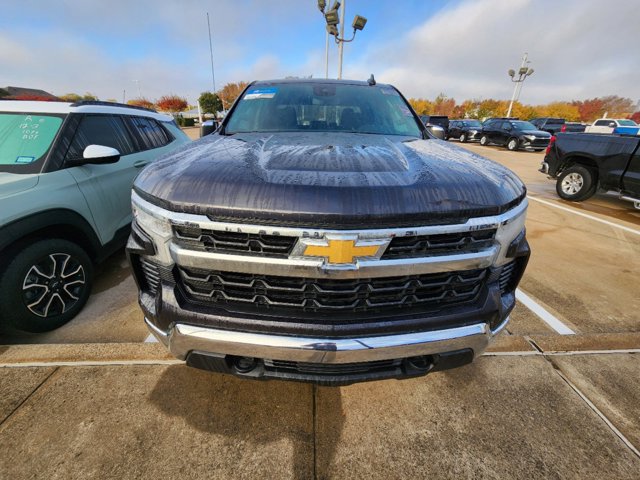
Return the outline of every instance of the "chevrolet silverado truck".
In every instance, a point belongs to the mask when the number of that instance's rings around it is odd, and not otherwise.
[[[640,209],[640,138],[620,135],[577,133],[561,133],[553,137],[539,171],[556,180],[556,192],[560,198],[572,201],[583,201],[594,195],[598,189],[617,192],[622,199],[633,202],[635,207]]]
[[[253,82],[244,90],[217,131],[145,168],[134,182],[132,197],[134,220],[127,250],[139,291],[139,300],[148,328],[174,355],[193,367],[261,379],[276,378],[338,385],[375,379],[412,377],[467,364],[483,352],[493,337],[503,329],[515,304],[515,291],[531,252],[525,237],[526,189],[518,177],[507,168],[433,137],[402,95],[393,86],[377,84],[373,78],[366,82],[338,80],[292,80]]]

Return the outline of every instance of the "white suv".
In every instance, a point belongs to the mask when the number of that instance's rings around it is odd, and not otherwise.
[[[600,133],[609,134],[613,133],[614,129],[621,126],[626,127],[632,127],[637,126],[636,122],[632,120],[628,119],[618,119],[605,118],[596,120],[593,124],[586,127],[585,133]]]
[[[90,294],[93,265],[124,245],[131,226],[130,190],[133,180],[142,167],[189,141],[170,116],[162,115],[152,110],[105,102],[83,102],[73,103],[17,101],[0,101],[0,326],[34,332],[50,330],[65,323],[78,313]]]

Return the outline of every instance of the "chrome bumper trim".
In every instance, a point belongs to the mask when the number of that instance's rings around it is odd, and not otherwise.
[[[145,319],[152,332],[162,341],[177,358],[184,360],[191,351],[224,355],[245,356],[264,359],[333,364],[365,362],[442,353],[469,348],[474,351],[474,356],[478,356],[486,349],[493,335],[487,324],[483,323],[462,327],[433,331],[370,337],[335,339],[285,336],[231,331],[177,324],[166,333],[161,333]]]
[[[388,260],[360,260],[346,268],[328,268],[323,259],[311,259],[293,258],[285,259],[240,255],[221,254],[188,250],[172,244],[169,250],[173,261],[180,266],[197,269],[238,272],[250,274],[315,278],[331,278],[344,279],[389,277],[433,273],[470,270],[487,268],[493,265],[499,252],[499,247],[495,245],[483,251],[463,254]]]

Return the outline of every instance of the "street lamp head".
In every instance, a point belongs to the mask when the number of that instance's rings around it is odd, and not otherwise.
[[[366,18],[359,15],[355,15],[352,26],[354,30],[363,30],[367,22]]]
[[[527,71],[526,75],[529,76],[533,74],[534,73],[534,69],[533,68],[529,68]]]
[[[326,25],[326,29],[329,34],[337,37],[338,35],[338,30],[336,26],[337,25]]]
[[[326,0],[318,0],[317,3],[318,8],[320,11],[320,12],[324,13],[326,6]]]
[[[334,26],[339,24],[339,18],[337,10],[329,10],[325,15],[325,19],[328,26]]]
[[[511,69],[508,70],[508,75],[513,78],[515,74],[515,70]]]
[[[523,67],[521,68],[520,68],[518,72],[520,76],[521,75],[526,75],[528,70],[528,68],[527,67]]]

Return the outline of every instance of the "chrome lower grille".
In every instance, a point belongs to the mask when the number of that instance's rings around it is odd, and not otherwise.
[[[487,276],[487,269],[384,278],[341,280],[272,276],[229,272],[196,270],[178,267],[179,283],[189,301],[231,309],[235,306],[259,306],[261,310],[283,311],[304,313],[349,314],[364,312],[384,312],[397,311],[400,316],[415,312],[452,307],[474,301],[479,295]]]

